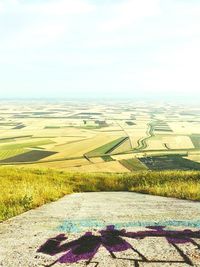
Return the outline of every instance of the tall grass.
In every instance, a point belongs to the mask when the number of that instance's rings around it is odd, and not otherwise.
[[[168,171],[154,172],[148,171],[129,173],[118,174],[102,173],[70,173],[48,169],[31,169],[8,167],[0,167],[0,221],[4,220],[28,210],[42,205],[42,204],[56,200],[65,195],[74,192],[110,191],[130,191],[146,193],[157,195],[174,197],[178,198],[194,200],[200,200],[200,172],[196,171]]]

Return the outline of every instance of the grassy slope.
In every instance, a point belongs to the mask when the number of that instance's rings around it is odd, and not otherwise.
[[[69,173],[47,169],[23,169],[11,167],[0,167],[0,187],[1,191],[0,198],[0,220],[4,220],[21,213],[32,208],[34,208],[48,202],[56,200],[61,197],[72,192],[105,191],[130,191],[147,193],[165,196],[169,196],[186,199],[196,200],[200,200],[200,171],[170,171],[154,172],[148,171],[120,174],[96,173],[95,174],[89,173]]]

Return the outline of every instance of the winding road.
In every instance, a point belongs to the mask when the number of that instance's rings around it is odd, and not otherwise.
[[[154,137],[153,128],[153,124],[151,121],[148,125],[148,127],[146,133],[147,136],[144,137],[138,140],[138,147],[137,147],[134,149],[139,151],[143,150],[147,148],[147,143],[146,141],[152,137],[153,135]]]

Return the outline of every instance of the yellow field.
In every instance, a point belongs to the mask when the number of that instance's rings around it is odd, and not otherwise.
[[[86,165],[79,167],[69,167],[68,169],[69,171],[82,172],[115,172],[119,173],[130,172],[128,169],[123,166],[117,161],[109,161],[111,162],[98,163],[94,164]]]
[[[177,136],[170,135],[164,136],[166,135],[161,135],[158,137],[152,138],[147,141],[148,146],[147,146],[146,150],[161,150],[180,149],[190,149],[194,148],[194,146],[191,140],[188,136],[180,135],[181,136],[177,135]]]
[[[199,133],[200,131],[200,127],[199,123],[195,122],[197,123],[187,122],[181,122],[175,121],[177,122],[169,122],[169,126],[170,126],[174,133],[179,134],[188,135],[194,133]]]
[[[184,158],[189,159],[195,162],[199,162],[200,164],[200,153],[195,153],[197,154],[190,154],[186,157]]]
[[[119,146],[110,153],[112,154],[116,154],[126,152],[131,150],[131,146],[130,139],[128,139]]]
[[[133,103],[129,102],[125,103],[109,102],[109,104],[103,103],[88,103],[84,102],[76,103],[72,101],[64,102],[39,102],[21,104],[9,103],[2,105],[2,110],[0,118],[0,165],[15,165],[19,166],[53,168],[71,171],[86,171],[95,172],[100,171],[111,172],[130,172],[127,168],[121,165],[119,161],[134,158],[157,157],[161,155],[179,155],[189,160],[189,169],[194,167],[198,169],[198,165],[192,165],[191,162],[200,162],[200,120],[199,116],[200,108],[195,109],[187,107],[187,113],[185,107],[166,105],[166,106],[143,103]],[[129,138],[121,143],[114,143],[121,138]],[[96,153],[88,153],[92,151]]]
[[[128,154],[114,155],[112,155],[112,158],[115,160],[129,159],[133,158],[134,153],[133,155],[133,153],[128,153]]]
[[[75,167],[88,165],[92,164],[90,162],[83,158],[79,159],[67,160],[54,161],[50,162],[38,162],[34,164],[22,164],[17,166],[22,167],[36,168],[38,167],[41,168],[49,168],[58,169],[67,170],[72,167]]]
[[[147,143],[147,148],[144,150],[167,150],[167,148],[166,148],[162,139],[162,137],[158,137],[162,140],[154,139],[153,138],[148,140]]]
[[[104,163],[104,160],[100,157],[95,157],[90,159],[92,163]]]
[[[84,141],[79,141],[74,143],[70,143],[62,146],[56,147],[56,148],[59,153],[56,154],[52,156],[48,157],[48,160],[54,160],[54,159],[70,157],[73,155],[73,157],[77,157],[85,155],[84,154],[97,148],[100,146],[110,142],[116,139],[116,136],[111,135],[107,134],[104,134],[100,133],[102,134],[97,134],[95,137],[83,140]]]

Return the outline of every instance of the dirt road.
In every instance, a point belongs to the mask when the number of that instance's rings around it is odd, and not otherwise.
[[[103,267],[120,266],[124,267],[133,266],[154,266],[175,266],[179,267],[186,266],[200,266],[200,202],[195,202],[133,193],[117,192],[107,193],[80,193],[67,196],[58,201],[27,212],[0,224],[0,266],[7,267],[60,266],[76,266]]]

